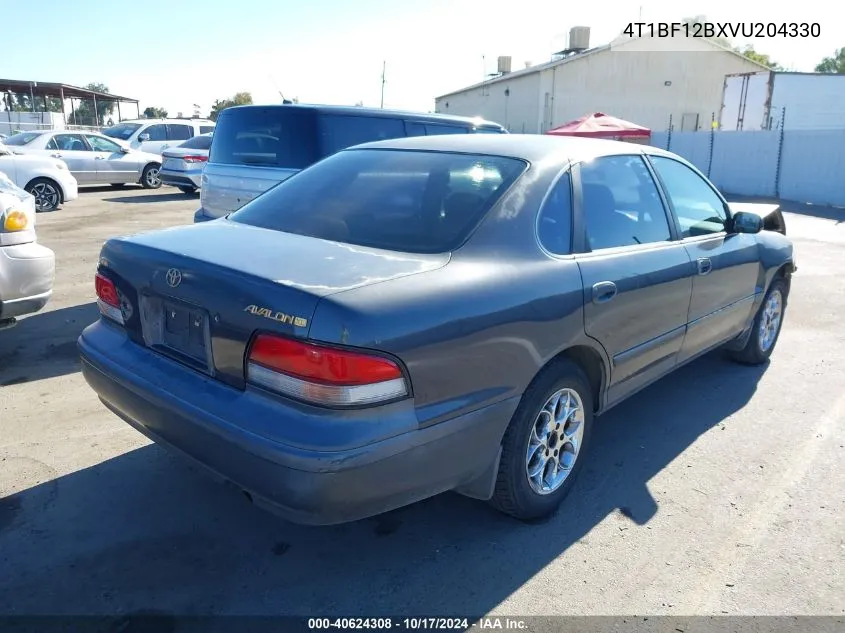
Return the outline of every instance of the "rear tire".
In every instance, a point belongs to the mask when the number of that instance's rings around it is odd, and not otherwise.
[[[156,163],[150,163],[144,168],[140,182],[145,189],[156,189],[160,188],[162,184],[159,171],[160,169],[160,165]]]
[[[773,281],[763,300],[753,321],[751,333],[745,346],[740,350],[730,352],[730,356],[737,362],[748,365],[759,365],[765,363],[771,355],[779,337],[787,302],[788,288],[786,281],[779,277]]]
[[[49,212],[54,211],[60,206],[63,201],[63,195],[61,187],[54,181],[48,178],[36,178],[26,185],[25,190],[35,197],[36,209],[39,212]]]
[[[502,453],[494,493],[491,504],[499,510],[521,520],[534,520],[553,514],[569,492],[582,466],[590,438],[593,419],[593,396],[589,381],[582,370],[569,360],[560,360],[544,370],[526,391],[505,433],[502,444]]]
[[[178,186],[177,188],[183,193],[187,195],[192,195],[196,193],[197,189],[193,187],[183,186]]]

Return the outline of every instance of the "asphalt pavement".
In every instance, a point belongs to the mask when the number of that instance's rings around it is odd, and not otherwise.
[[[560,512],[545,522],[527,525],[499,514],[483,503],[449,493],[383,516],[337,527],[297,527],[251,505],[242,493],[215,483],[142,437],[103,407],[80,375],[74,340],[97,315],[92,279],[101,243],[111,236],[190,223],[199,198],[167,189],[88,189],[61,210],[38,216],[38,238],[57,255],[56,291],[47,307],[0,336],[0,614],[61,613],[289,614],[309,616],[394,614],[825,615],[845,614],[845,426],[845,211],[790,205],[786,228],[795,238],[798,267],[782,333],[771,363],[761,368],[738,367],[715,352],[679,370],[598,419],[588,463]]]

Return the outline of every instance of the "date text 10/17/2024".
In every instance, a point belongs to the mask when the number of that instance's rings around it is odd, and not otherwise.
[[[820,23],[774,23],[752,22],[725,23],[695,22],[687,23],[683,22],[633,22],[627,24],[622,34],[632,38],[649,37],[665,38],[670,37],[717,38],[816,38],[820,36]]]
[[[521,618],[491,616],[478,618],[454,618],[410,617],[398,619],[390,618],[308,618],[308,630],[349,629],[370,629],[406,631],[423,630],[445,631],[450,630],[460,631],[473,630],[527,630],[527,623]]]

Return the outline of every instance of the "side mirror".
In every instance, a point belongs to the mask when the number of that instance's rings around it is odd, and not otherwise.
[[[143,133],[138,136],[138,140],[142,142],[149,141],[150,139],[150,134],[148,133]]]
[[[120,150],[121,153],[126,154],[130,153],[131,150],[130,149],[125,147],[121,147]]]
[[[733,214],[732,219],[732,233],[742,233],[755,234],[760,232],[763,227],[763,219],[758,215],[753,213],[740,211]]]

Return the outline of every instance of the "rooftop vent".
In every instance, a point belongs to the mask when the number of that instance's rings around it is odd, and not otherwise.
[[[582,26],[575,26],[570,29],[567,47],[553,54],[553,59],[559,59],[583,52],[589,48],[590,27]]]
[[[509,56],[499,56],[497,64],[497,72],[500,74],[506,74],[511,72],[512,64],[512,58]]]

